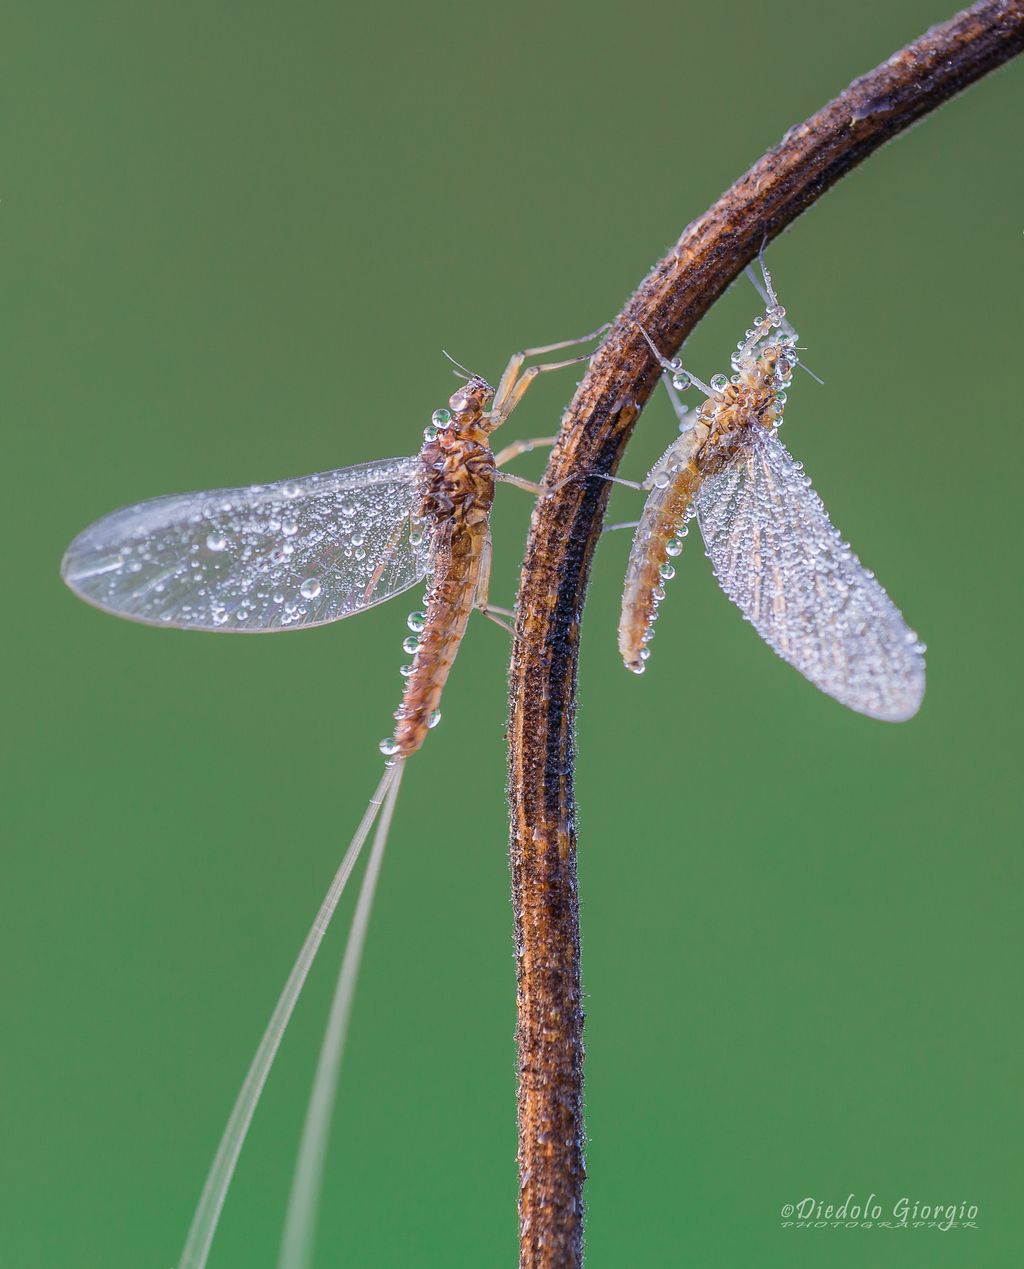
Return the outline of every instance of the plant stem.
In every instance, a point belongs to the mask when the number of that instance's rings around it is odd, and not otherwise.
[[[644,279],[599,350],[565,415],[546,475],[548,485],[578,476],[537,504],[522,570],[510,677],[509,780],[511,819],[510,847],[517,963],[520,1268],[577,1269],[583,1258],[583,1037],[574,791],[574,719],[580,621],[590,567],[610,486],[585,474],[614,472],[642,407],[656,385],[659,371],[634,324],[639,320],[666,357],[672,356],[695,325],[766,241],[775,237],[835,182],[888,140],[1024,48],[1024,0],[983,0],[905,47],[790,132],[684,231],[675,248]]]

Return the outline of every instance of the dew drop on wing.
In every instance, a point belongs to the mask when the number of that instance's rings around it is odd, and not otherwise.
[[[924,650],[881,585],[862,565],[830,521],[822,503],[775,434],[754,426],[745,434],[734,458],[723,470],[704,479],[694,500],[700,528],[720,585],[773,650],[819,688],[855,711],[886,721],[902,721],[916,714],[925,690]]]
[[[426,574],[429,543],[413,542],[413,515],[418,506],[420,462],[414,457],[382,460],[272,484],[157,498],[106,515],[74,538],[61,569],[66,583],[87,602],[125,618],[151,624],[220,631],[273,631],[329,623],[371,606],[420,582]],[[298,596],[315,602],[287,606],[285,598]]]

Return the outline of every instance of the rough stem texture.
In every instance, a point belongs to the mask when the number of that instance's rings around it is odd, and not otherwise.
[[[642,407],[657,383],[658,369],[633,323],[641,322],[665,356],[672,356],[698,321],[755,254],[850,169],[895,135],[1024,48],[1024,0],[984,0],[930,31],[861,78],[805,122],[792,129],[703,215],[685,229],[674,250],[650,272],[614,324],[569,407],[546,476],[551,485],[575,475],[556,495],[537,503],[522,571],[510,679],[510,847],[517,961],[520,1269],[573,1269],[582,1264],[584,1155],[583,1092],[583,1035],[574,792],[574,719],[580,621],[592,557],[599,535],[610,484],[583,474],[614,472]]]

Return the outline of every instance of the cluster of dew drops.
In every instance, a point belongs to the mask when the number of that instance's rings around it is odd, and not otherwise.
[[[780,305],[768,306],[764,315],[749,328],[731,356],[732,377],[719,373],[709,379],[709,386],[716,393],[720,393],[731,383],[739,386],[755,361],[759,352],[763,352],[773,331],[782,326],[786,310]],[[784,389],[798,360],[793,334],[772,342],[781,350],[774,376],[774,402],[776,411],[771,430],[776,432],[782,421],[782,413],[788,399]],[[651,654],[650,645],[655,633],[654,624],[659,614],[659,606],[666,596],[665,583],[675,577],[676,569],[669,558],[659,566],[659,583],[652,590],[652,609],[641,640],[643,645],[639,654],[639,663],[630,667],[635,674],[643,674]],[[669,557],[676,558],[682,553],[690,522],[697,513],[691,502],[664,548]],[[668,364],[672,387],[679,393],[694,385],[690,375],[684,370],[680,359],[676,357]],[[664,490],[683,469],[681,464],[675,462],[655,474],[653,482],[655,488]],[[689,419],[682,418],[679,430],[685,430],[690,426]],[[708,400],[698,413],[699,418],[706,407],[713,409],[713,403]],[[683,415],[689,412],[683,406]]]
[[[289,566],[296,549],[294,541],[301,532],[307,537],[327,534],[327,525],[320,528],[301,523],[293,514],[281,513],[275,506],[265,522],[238,523],[232,526],[241,540],[241,549],[232,556],[243,564],[248,563],[256,575]],[[308,614],[308,604],[320,596],[323,589],[320,579],[312,574],[301,580],[295,591],[288,593],[281,588],[271,592],[258,587],[252,592],[255,600],[265,603],[269,601],[281,610],[280,625],[286,626],[302,621]],[[342,496],[335,509],[341,516],[342,552],[346,558],[360,561],[366,558],[366,537],[363,528],[353,520],[358,508],[350,498]],[[210,601],[210,616],[214,625],[223,625],[233,618],[242,624],[253,614],[244,600],[233,612],[224,604]],[[229,550],[233,544],[221,527],[214,527],[205,538],[205,550],[215,555]],[[307,487],[316,483],[315,477],[302,484],[290,481],[281,488],[283,498],[291,501],[309,492]],[[263,534],[278,535],[280,540],[266,556],[259,556],[258,537]],[[230,513],[235,509],[230,501],[219,504],[209,515]],[[246,491],[251,495],[262,493],[263,487],[255,484]],[[190,567],[198,570],[202,563],[196,558]],[[197,512],[191,519],[198,521],[205,517]],[[332,520],[331,530],[337,534],[338,524]],[[201,597],[207,592],[204,586],[196,592]],[[190,548],[194,554],[199,552],[199,543]],[[159,583],[154,589],[159,592],[164,588]]]
[[[404,653],[414,659],[400,667],[400,674],[407,679],[415,672],[417,659],[421,646],[420,636],[425,628],[427,617],[426,609],[432,595],[430,582],[432,571],[428,562],[426,572],[427,588],[422,598],[423,608],[408,614],[407,625],[411,633],[403,640],[402,647]],[[451,411],[442,408],[434,411],[430,422],[424,430],[424,436],[427,441],[433,441],[440,431],[448,429],[452,423]],[[400,750],[394,735],[381,739],[378,748],[387,759],[393,760]],[[423,545],[424,539],[421,526],[422,521],[417,521],[410,537],[411,544],[416,547]],[[427,727],[433,729],[441,720],[441,710],[434,709],[428,718]],[[399,722],[404,716],[404,707],[400,705],[393,715]]]
[[[659,566],[659,582],[652,590],[652,606],[646,627],[641,637],[642,647],[639,653],[639,664],[630,666],[633,673],[642,674],[646,668],[646,663],[652,653],[649,646],[655,635],[654,624],[659,614],[659,607],[666,594],[664,583],[673,579],[677,571],[669,559]],[[681,523],[674,528],[673,536],[666,542],[665,549],[667,555],[674,558],[682,554],[685,539],[689,531],[689,521],[696,512],[689,506]],[[659,473],[656,482],[664,476],[666,486],[669,479],[668,473]]]

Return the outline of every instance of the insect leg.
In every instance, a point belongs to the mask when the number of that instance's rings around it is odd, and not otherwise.
[[[592,354],[587,354],[582,356],[551,363],[544,363],[528,368],[517,379],[513,379],[502,396],[500,387],[488,416],[494,429],[504,423],[519,403],[530,385],[539,374],[564,368],[585,361],[589,361]]]
[[[514,633],[512,627],[504,618],[513,618],[514,614],[509,610],[491,606],[488,601],[492,556],[492,543],[489,534],[482,551],[473,605],[484,615],[510,633]]]
[[[642,482],[637,482],[610,474],[593,472],[589,474],[596,478],[600,479],[639,491],[649,492],[650,487],[646,481]]]
[[[612,323],[606,322],[594,331],[582,336],[543,346],[538,346],[526,349],[516,356],[523,358],[538,355],[542,355],[592,341],[610,329]]]
[[[557,439],[556,437],[544,437],[546,438],[525,439],[514,442],[500,451],[495,456],[495,467],[501,467],[522,454],[531,452],[538,447],[546,447],[554,445]]]
[[[511,473],[500,471],[495,471],[495,479],[532,493],[538,497],[545,497],[557,490],[561,485],[550,488],[541,484],[526,480]]]
[[[688,418],[689,412],[689,407],[683,404],[679,393],[668,374],[663,374],[662,379],[679,422],[680,432],[692,425],[692,419]]]
[[[764,303],[767,317],[771,320],[777,319],[778,328],[795,342],[798,338],[797,333],[785,316],[785,309],[780,303],[769,271],[765,259],[763,243],[758,253],[758,259],[762,277],[759,279],[751,266],[747,266],[745,273]]]
[[[691,372],[684,370],[679,356],[669,359],[665,358],[659,351],[646,331],[640,323],[635,321],[636,325],[656,360],[663,370],[680,382],[680,387],[684,387],[692,383],[708,398],[718,398],[722,395],[717,391],[704,383]]]
[[[584,336],[552,344],[525,349],[513,355],[501,377],[489,415],[494,421],[495,427],[504,422],[522,397],[530,383],[539,373],[566,367],[580,361],[589,360],[591,354],[558,362],[542,364],[527,371],[520,377],[520,373],[523,363],[528,357],[557,351],[591,341],[608,329],[608,323]]]

